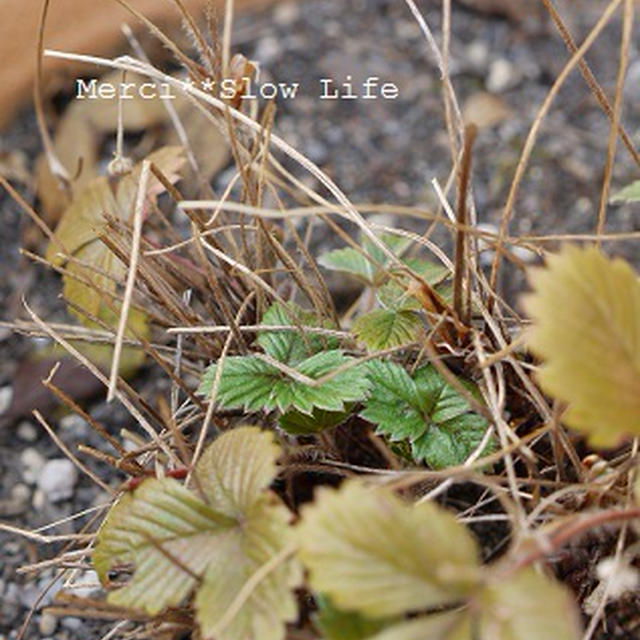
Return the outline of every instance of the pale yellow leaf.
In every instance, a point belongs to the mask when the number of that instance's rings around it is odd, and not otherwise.
[[[250,508],[243,523],[223,539],[210,557],[202,585],[198,590],[195,601],[198,622],[204,637],[220,640],[282,640],[285,636],[285,622],[292,622],[298,617],[297,601],[292,591],[302,583],[301,567],[293,556],[292,532],[289,525],[290,513],[281,503],[263,495]],[[251,579],[266,566],[267,570],[251,585]],[[252,587],[245,592],[247,583]]]
[[[126,586],[110,593],[109,600],[114,604],[157,614],[168,606],[178,606],[191,591],[204,571],[211,556],[216,554],[216,538],[222,539],[233,522],[202,502],[198,497],[171,478],[147,480],[132,494],[127,492],[110,512],[99,532],[93,557],[93,564],[102,582],[107,584],[109,572],[122,566],[134,565],[135,573]]]
[[[77,194],[63,215],[55,232],[55,237],[48,245],[46,256],[53,264],[66,266],[67,272],[63,277],[63,291],[71,312],[86,326],[95,326],[94,322],[86,317],[95,317],[110,326],[117,326],[120,311],[120,303],[115,293],[126,277],[127,266],[120,261],[101,240],[100,236],[105,230],[108,216],[127,222],[133,211],[142,169],[140,163],[127,175],[114,182],[105,177],[95,178]],[[171,184],[179,180],[179,171],[185,162],[181,147],[165,147],[149,155],[148,159],[155,164]],[[139,335],[148,336],[148,328],[145,314],[134,307],[128,317],[128,330],[125,336],[129,338]],[[148,199],[153,199],[164,190],[163,184],[154,176],[150,179],[147,191]]]
[[[564,586],[541,575],[531,568],[526,568],[509,578],[496,580],[484,589],[480,599],[480,615],[478,623],[478,640],[577,640],[581,637],[579,617],[572,595]]]
[[[197,465],[196,472],[206,494],[219,511],[233,517],[249,510],[273,480],[276,474],[276,461],[280,453],[280,448],[275,441],[272,431],[260,431],[257,427],[241,426],[219,437],[215,442],[201,457]]]
[[[534,324],[527,337],[532,351],[544,361],[539,372],[539,379],[544,391],[569,404],[564,419],[568,425],[586,433],[594,446],[604,447],[617,445],[623,437],[640,435],[640,283],[630,264],[620,259],[610,260],[595,248],[565,247],[560,254],[550,256],[546,267],[533,270],[531,276],[534,293],[525,298],[524,305]]]
[[[109,602],[155,615],[171,606],[179,606],[194,590],[196,617],[203,637],[219,640],[284,640],[286,623],[297,617],[297,601],[294,594],[302,579],[301,568],[294,555],[293,535],[289,522],[292,515],[268,487],[275,474],[275,459],[280,452],[271,435],[254,427],[240,427],[222,435],[209,447],[197,469],[197,483],[204,495],[189,490],[171,478],[145,480],[134,492],[125,494],[110,512],[99,532],[93,557],[94,565],[102,582],[109,585],[110,572],[125,569],[133,573],[125,585],[110,593]]]
[[[64,256],[58,255],[61,251],[60,244],[68,254],[72,255],[88,243],[95,240],[105,225],[104,212],[108,212],[112,214],[117,211],[117,204],[113,193],[106,177],[98,177],[91,181],[74,199],[62,217],[55,231],[56,240],[49,243],[46,254],[47,259],[57,265],[63,265],[67,261]]]
[[[465,611],[453,611],[449,612],[428,615],[396,624],[366,640],[473,640],[471,616]]]
[[[472,591],[478,580],[478,551],[475,542],[466,528],[457,522],[451,514],[432,503],[409,506],[389,491],[368,489],[358,481],[348,481],[339,490],[323,489],[319,491],[315,503],[303,509],[301,524],[297,527],[301,559],[310,571],[310,583],[314,590],[329,595],[337,607],[358,612],[376,618],[457,602]]]

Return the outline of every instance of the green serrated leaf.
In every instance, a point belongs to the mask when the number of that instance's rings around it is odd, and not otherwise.
[[[382,629],[390,623],[386,620],[374,620],[367,618],[356,612],[340,610],[333,605],[330,599],[323,595],[317,595],[316,599],[318,610],[313,619],[315,625],[322,634],[325,640],[365,640]]]
[[[294,366],[310,356],[323,350],[334,349],[339,345],[336,338],[322,336],[310,333],[305,333],[301,330],[293,330],[291,331],[260,331],[256,341],[263,349],[269,355],[280,362]],[[275,326],[291,325],[297,323],[305,327],[320,327],[328,324],[318,320],[315,314],[303,310],[290,302],[286,307],[279,303],[274,303],[265,313],[260,324]]]
[[[640,180],[636,180],[619,191],[611,197],[611,203],[620,202],[631,203],[640,201]]]
[[[551,638],[555,640],[577,640],[582,637],[579,615],[570,592],[564,586],[541,575],[531,568],[526,568],[507,579],[498,579],[483,590],[480,602],[481,609],[477,627],[479,640],[547,640]]]
[[[349,410],[334,412],[315,408],[310,415],[294,410],[286,411],[278,420],[279,426],[288,433],[294,435],[309,435],[317,433],[321,431],[335,427],[345,421],[350,414]]]
[[[370,286],[379,286],[387,276],[386,269],[389,263],[389,257],[368,239],[361,236],[360,241],[362,252],[350,247],[331,251],[320,256],[318,263],[328,269],[349,273]],[[406,248],[412,240],[392,234],[381,234],[380,239],[394,254],[400,255]]]
[[[417,298],[409,293],[411,286],[412,279],[405,274],[396,273],[394,278],[386,282],[378,288],[377,297],[380,304],[386,308],[400,310],[419,310],[423,308]],[[443,282],[451,274],[447,268],[419,258],[410,258],[402,261],[419,275],[443,297],[447,286]]]
[[[265,362],[254,356],[234,356],[225,359],[216,401],[224,408],[243,408],[247,410],[277,410],[284,412],[291,408],[310,415],[315,408],[331,411],[344,411],[345,403],[359,401],[367,394],[369,383],[359,365],[338,374],[320,386],[312,386],[288,376],[269,363]],[[314,381],[353,361],[340,350],[331,350],[314,355],[299,363],[295,371]],[[215,363],[205,372],[198,392],[205,395],[210,394],[215,375]]]
[[[338,608],[357,611],[366,616],[376,619],[456,602],[468,595],[476,588],[479,578],[478,549],[469,532],[449,513],[432,503],[409,506],[387,489],[375,490],[366,487],[358,480],[345,481],[339,490],[324,488],[319,490],[315,502],[303,508],[301,522],[296,529],[301,559],[309,571],[310,586],[316,591],[327,594]]]
[[[375,360],[367,364],[367,375],[372,384],[370,395],[366,401],[360,415],[378,426],[377,432],[386,436],[392,441],[409,440],[415,461],[425,461],[432,467],[437,469],[460,464],[481,444],[489,424],[482,416],[472,413],[466,400],[440,376],[433,366],[428,364],[417,369],[412,378],[400,365],[387,361]]]
[[[322,266],[328,269],[351,274],[370,286],[374,283],[376,274],[378,271],[377,267],[373,264],[359,252],[352,248],[344,248],[331,251],[320,256],[317,262]]]
[[[452,274],[450,270],[442,264],[438,264],[421,258],[408,258],[402,261],[413,271],[419,275],[431,285],[435,286],[441,283]]]
[[[252,427],[240,427],[220,436],[203,455],[196,469],[197,481],[208,502],[170,478],[145,480],[133,493],[126,493],[109,514],[98,534],[93,561],[101,581],[107,585],[110,571],[122,566],[133,567],[133,574],[127,585],[109,593],[110,603],[155,615],[169,607],[181,605],[192,591],[197,590],[195,600],[196,616],[202,636],[225,640],[283,640],[286,622],[295,619],[298,606],[292,591],[301,581],[300,567],[292,556],[292,542],[288,511],[275,495],[266,490],[275,475],[275,461],[279,451],[271,434]],[[246,585],[258,574],[260,578],[247,590]]]
[[[528,335],[530,349],[545,361],[537,374],[544,390],[570,405],[563,418],[569,426],[584,432],[595,447],[613,447],[626,436],[640,436],[640,283],[630,264],[620,259],[610,260],[594,247],[584,249],[568,246],[560,254],[549,256],[546,267],[532,270],[531,277],[534,293],[525,298],[523,305],[533,320],[533,326]]]
[[[400,285],[397,280],[389,280],[377,289],[377,300],[383,308],[391,310],[418,311],[422,308],[419,301],[415,297],[409,293],[409,280],[404,277],[405,286]]]
[[[352,331],[359,340],[365,343],[369,350],[380,350],[411,343],[415,341],[422,326],[420,319],[413,311],[407,310],[385,309],[378,309],[361,316],[353,324]]]

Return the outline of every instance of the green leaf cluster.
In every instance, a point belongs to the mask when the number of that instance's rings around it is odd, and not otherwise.
[[[433,366],[428,364],[417,369],[412,376],[401,366],[389,361],[373,360],[367,364],[367,373],[372,385],[372,392],[366,401],[360,415],[378,426],[378,433],[387,436],[392,442],[409,440],[414,461],[425,461],[433,468],[437,469],[460,464],[480,446],[489,427],[487,420],[482,416],[471,411],[467,402],[450,384],[446,382]],[[493,443],[490,439],[481,453],[485,454],[489,452]]]
[[[336,250],[323,254],[319,259],[319,263],[327,269],[340,271],[356,277],[362,282],[376,290],[379,307],[358,317],[352,327],[352,332],[357,339],[366,345],[368,349],[376,351],[409,344],[417,340],[423,325],[419,312],[420,304],[410,293],[411,278],[405,272],[398,272],[387,255],[368,238],[360,237],[360,250],[350,247]],[[433,285],[441,283],[448,274],[445,268],[418,258],[400,258],[410,244],[410,239],[390,234],[382,234],[379,240],[407,267]]]
[[[336,339],[315,333],[305,333],[304,328],[321,324],[313,315],[292,305],[285,306],[275,303],[265,314],[261,324],[281,328],[300,324],[301,329],[260,331],[256,342],[270,359],[266,360],[258,354],[227,357],[223,362],[215,400],[224,408],[242,408],[248,411],[278,411],[280,427],[291,434],[308,435],[336,426],[357,410],[361,417],[377,425],[378,431],[392,442],[408,441],[413,459],[437,469],[460,464],[480,446],[488,428],[488,422],[481,416],[472,412],[465,399],[430,365],[421,366],[411,377],[399,364],[378,359],[355,365],[353,359],[342,352]],[[202,395],[210,395],[216,378],[219,364],[215,363],[204,372],[199,391]],[[488,439],[488,444],[481,453],[489,453],[491,443]]]
[[[264,315],[263,324],[274,326],[289,326],[294,322],[302,328],[282,331],[261,331],[256,341],[270,360],[264,359],[257,355],[227,357],[222,364],[222,370],[216,398],[220,406],[227,408],[242,408],[251,411],[276,409],[284,415],[285,424],[301,420],[299,413],[311,417],[314,411],[343,412],[348,403],[359,401],[367,394],[369,384],[360,366],[351,366],[355,360],[336,347],[335,337],[328,339],[321,335],[306,334],[303,327],[318,326],[312,315],[292,305],[286,307],[276,302]],[[207,395],[211,393],[218,369],[218,363],[214,363],[205,371],[198,392]],[[327,381],[316,383],[325,377]]]

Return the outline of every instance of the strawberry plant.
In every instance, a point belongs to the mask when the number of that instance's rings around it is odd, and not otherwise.
[[[52,372],[43,384],[105,441],[106,450],[84,444],[74,452],[38,412],[34,415],[74,464],[109,494],[109,507],[70,536],[9,529],[43,544],[70,541],[56,557],[31,565],[29,571],[50,570],[66,583],[48,613],[118,620],[110,638],[130,619],[126,637],[207,640],[569,640],[590,639],[611,597],[623,600],[637,586],[638,442],[640,431],[640,285],[632,265],[593,246],[548,251],[550,238],[514,238],[509,228],[517,190],[550,99],[545,102],[522,152],[499,229],[495,233],[477,224],[489,213],[476,209],[470,184],[476,125],[461,122],[443,51],[437,50],[446,93],[445,113],[453,163],[446,186],[434,181],[438,208],[353,205],[336,182],[276,134],[274,109],[247,103],[242,75],[258,73],[256,65],[230,50],[230,18],[219,37],[203,32],[176,1],[197,56],[193,60],[167,34],[147,23],[182,70],[175,75],[147,64],[141,44],[129,33],[137,58],[103,59],[51,51],[49,56],[108,67],[112,75],[143,78],[179,93],[179,109],[157,103],[143,126],[154,133],[132,151],[137,163],[122,155],[125,103],[105,110],[118,148],[108,176],[100,175],[96,140],[90,141],[92,176],[67,176],[63,213],[52,232],[0,175],[0,181],[48,234],[45,258],[58,272],[72,323],[47,324],[29,304],[20,331],[46,337],[91,373],[130,414],[132,423],[118,431],[57,387]],[[595,239],[603,245],[615,135],[631,144],[603,92],[596,93],[613,125]],[[504,262],[528,275],[531,291],[521,298],[499,284]],[[76,573],[97,573],[101,590],[90,596],[71,594]],[[65,118],[65,130],[77,115],[83,128],[101,119],[75,107]],[[636,181],[611,199],[625,207],[638,199]],[[194,113],[215,133],[216,146],[192,127]],[[384,226],[367,217],[371,211],[397,216]],[[564,76],[581,60],[563,28],[572,55]],[[180,144],[166,146],[160,131],[164,126]],[[145,375],[125,382],[119,374],[132,375],[146,361]],[[218,89],[224,79],[234,87],[232,98]],[[209,181],[231,157],[235,166]],[[66,156],[73,137],[61,136]],[[317,188],[297,174],[305,170]]]

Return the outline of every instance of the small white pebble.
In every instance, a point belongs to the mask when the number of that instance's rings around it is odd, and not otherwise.
[[[78,478],[78,473],[76,468],[72,462],[65,458],[59,458],[48,461],[42,470],[38,479],[38,488],[44,493],[51,503],[68,499],[73,494],[73,490]]]
[[[474,67],[478,69],[484,68],[487,64],[489,57],[489,47],[483,40],[476,40],[467,47],[465,52],[468,62]]]
[[[26,483],[35,485],[46,463],[46,459],[34,448],[27,448],[21,453],[20,458],[23,469],[23,478]]]
[[[69,414],[61,419],[59,422],[59,425],[62,430],[67,430],[72,431],[75,433],[82,433],[82,431],[86,429],[87,425],[86,421],[78,415],[74,414]]]
[[[61,622],[62,627],[71,631],[77,631],[81,629],[84,623],[80,618],[70,617],[67,616],[62,619]]]
[[[76,577],[73,581],[73,595],[80,597],[89,597],[95,594],[95,592],[101,588],[100,580],[97,574],[94,570],[88,570]]]
[[[525,247],[519,246],[511,246],[510,250],[513,255],[524,263],[526,264],[530,264],[536,261],[538,256],[535,252]]]
[[[55,632],[58,625],[58,621],[56,617],[48,613],[44,613],[41,617],[38,625],[40,633],[44,636],[51,636]]]
[[[395,33],[397,37],[403,40],[408,40],[420,37],[420,29],[418,25],[415,21],[409,20],[401,20],[396,22],[395,27]]]
[[[486,87],[489,92],[494,93],[501,93],[516,86],[522,78],[517,68],[510,62],[506,59],[500,58],[491,63],[488,76],[486,82]]]
[[[32,443],[36,441],[38,436],[38,432],[35,426],[31,422],[27,421],[22,421],[18,426],[16,430],[16,434],[19,439],[25,442]]]
[[[0,414],[4,413],[10,406],[13,395],[13,390],[9,385],[4,387],[0,388]]]
[[[255,51],[254,58],[261,64],[265,65],[271,62],[281,54],[282,50],[282,46],[277,38],[270,36],[266,36],[259,40]]]
[[[47,499],[45,493],[39,489],[36,489],[33,495],[32,501],[32,505],[34,510],[38,511],[43,510],[47,503]]]
[[[288,26],[294,23],[298,18],[300,14],[300,10],[296,2],[283,2],[274,9],[273,15],[275,23],[284,26]]]
[[[22,502],[27,502],[31,495],[31,491],[27,485],[19,483],[13,486],[11,490],[11,496],[14,500]]]

